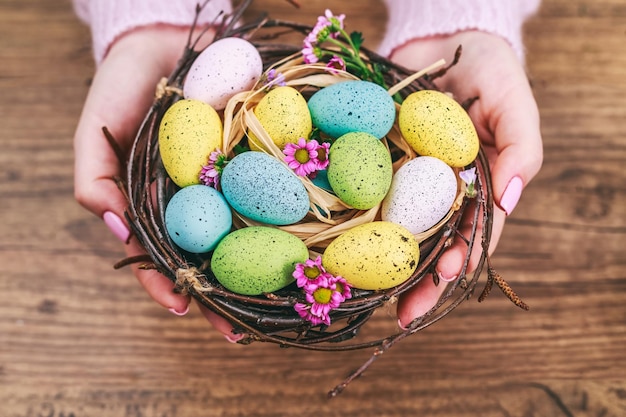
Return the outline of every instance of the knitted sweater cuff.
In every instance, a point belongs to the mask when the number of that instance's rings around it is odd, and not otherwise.
[[[107,52],[110,45],[122,34],[139,27],[157,23],[179,26],[190,26],[194,19],[198,0],[180,0],[176,1],[164,0],[73,0],[75,12],[91,29],[94,58],[97,64],[101,62]],[[213,23],[220,12],[229,13],[231,9],[230,0],[210,0],[198,18],[198,24],[201,26]]]
[[[496,34],[507,40],[515,50],[520,60],[524,61],[524,50],[522,36],[522,26],[526,19],[536,12],[540,4],[540,0],[425,0],[421,1],[409,0],[384,0],[387,6],[389,16],[386,33],[379,47],[379,53],[384,56],[389,56],[397,48],[414,39],[439,35],[446,35],[466,30],[478,30]]]

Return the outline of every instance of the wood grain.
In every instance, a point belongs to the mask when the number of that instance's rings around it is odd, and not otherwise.
[[[134,417],[231,416],[482,416],[545,416],[618,417],[626,415],[626,284],[624,242],[626,231],[626,51],[626,8],[622,0],[544,0],[541,12],[526,24],[527,63],[542,117],[546,159],[541,172],[529,186],[508,222],[493,263],[531,307],[529,312],[520,311],[495,290],[484,303],[468,300],[443,321],[395,346],[335,400],[327,401],[325,393],[373,352],[314,353],[262,344],[247,346],[229,345],[208,325],[195,308],[185,317],[175,317],[150,300],[128,270],[114,271],[111,266],[123,256],[121,247],[101,222],[73,201],[71,139],[93,71],[88,30],[75,18],[69,1],[1,0],[0,5],[0,219],[0,417],[130,416]],[[279,18],[312,22],[329,3],[334,11],[349,14],[350,29],[363,31],[367,42],[376,46],[384,29],[385,9],[380,1],[345,2],[303,1],[300,11],[279,0],[258,0],[246,15],[251,18],[266,9]],[[379,311],[361,336],[381,335],[395,330],[394,311]]]

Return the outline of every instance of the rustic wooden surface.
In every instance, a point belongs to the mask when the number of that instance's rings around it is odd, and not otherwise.
[[[0,417],[55,417],[312,416],[544,416],[617,417],[626,415],[626,283],[624,243],[626,236],[626,9],[623,0],[545,0],[540,13],[526,26],[529,70],[543,118],[545,161],[543,169],[527,190],[509,221],[494,260],[500,271],[532,307],[530,313],[517,309],[496,291],[482,305],[471,299],[442,321],[392,348],[338,398],[328,402],[324,395],[349,371],[367,359],[371,352],[313,353],[261,344],[249,346],[230,345],[193,309],[187,317],[175,317],[150,300],[128,270],[114,271],[111,265],[122,257],[121,247],[100,221],[73,202],[71,138],[93,70],[87,29],[76,20],[68,0],[0,0],[0,352]],[[377,1],[342,2],[333,11],[349,13],[350,29],[361,29],[370,45],[377,44],[384,26],[384,7]],[[279,0],[259,1],[250,13],[275,6],[275,16],[312,22],[328,1],[301,1],[306,6],[299,13]],[[381,312],[371,323],[373,333],[394,330],[393,312]]]

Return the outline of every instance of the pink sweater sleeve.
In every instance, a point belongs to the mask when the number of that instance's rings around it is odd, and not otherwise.
[[[98,64],[102,61],[109,47],[119,36],[128,31],[138,27],[156,23],[161,23],[179,26],[190,26],[194,19],[196,6],[202,0],[73,0],[75,12],[91,28],[94,57]],[[230,0],[211,0],[199,16],[199,25],[212,23],[221,10],[228,14],[231,10]]]
[[[384,56],[389,56],[394,49],[413,39],[437,35],[451,34],[460,31],[474,29],[496,34],[507,40],[512,46],[520,59],[524,60],[524,52],[521,29],[525,20],[537,10],[540,4],[540,0],[384,0],[387,6],[389,16],[386,33],[379,47],[379,53]]]

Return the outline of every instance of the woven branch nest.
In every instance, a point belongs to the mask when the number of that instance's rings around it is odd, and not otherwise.
[[[417,268],[407,281],[393,288],[375,291],[353,290],[352,297],[331,312],[332,326],[313,325],[297,314],[293,306],[303,295],[297,288],[288,287],[275,293],[258,296],[246,296],[233,293],[219,284],[209,267],[210,254],[193,254],[182,251],[173,243],[164,227],[164,214],[167,203],[177,189],[166,173],[159,155],[158,134],[161,118],[169,107],[182,98],[182,86],[187,72],[198,53],[190,36],[190,41],[176,69],[158,89],[157,96],[137,135],[128,160],[126,180],[119,182],[128,199],[127,219],[133,232],[145,249],[150,259],[143,267],[156,269],[175,283],[178,291],[189,294],[203,305],[229,321],[234,327],[234,332],[247,335],[239,343],[258,341],[277,343],[282,346],[327,351],[335,351],[368,348],[387,349],[395,342],[432,324],[445,316],[471,295],[487,258],[487,249],[491,237],[493,205],[488,164],[482,149],[471,166],[477,167],[476,198],[465,198],[463,184],[459,184],[457,201],[446,217],[436,226],[419,237],[421,258]],[[459,233],[458,229],[463,216],[472,216],[474,226],[469,236],[461,236],[467,244],[465,261],[459,278],[451,283],[438,283],[447,287],[436,306],[423,316],[413,321],[408,329],[380,339],[356,342],[354,337],[377,309],[393,301],[424,279],[437,279],[433,272],[438,259]],[[332,77],[323,67],[303,65],[299,46],[278,43],[277,33],[307,33],[313,28],[304,25],[265,18],[248,25],[234,25],[248,2],[244,2],[219,28],[216,39],[234,36],[242,37],[253,43],[261,54],[265,69],[276,67],[283,73],[288,83],[299,86],[305,97],[321,87],[307,83],[313,74],[325,78]],[[389,61],[367,49],[362,48],[365,60],[382,64],[388,69],[384,74],[386,83],[403,98],[415,91],[427,89],[438,90],[435,80],[446,72],[460,57],[460,47],[453,62],[445,68],[440,62],[425,71],[416,74]],[[250,92],[235,105],[227,107],[224,117],[230,121],[230,135],[225,127],[225,137],[231,138],[225,149],[230,149],[245,136],[255,101],[249,97],[259,92]],[[396,125],[385,140],[396,160],[394,170],[405,161],[416,156],[403,144]],[[323,253],[324,244],[337,235],[325,235],[334,225],[324,225],[321,229],[301,237],[313,252]],[[360,222],[372,221],[378,215],[375,209],[367,211],[350,210],[337,222],[340,226],[346,219],[355,219]],[[472,275],[467,274],[470,255],[475,244],[482,246],[482,254]],[[240,217],[233,221],[234,227],[246,227],[249,223]],[[308,216],[305,221],[313,224],[322,222]],[[297,224],[289,226],[287,230],[297,232]],[[482,224],[482,233],[478,233],[478,224]],[[334,394],[347,385],[347,380]],[[336,76],[351,77],[348,73]]]

